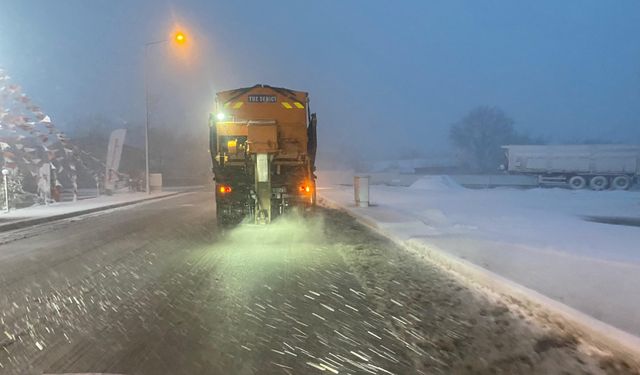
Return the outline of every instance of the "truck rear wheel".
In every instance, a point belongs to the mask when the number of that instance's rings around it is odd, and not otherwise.
[[[606,177],[604,176],[594,176],[596,177],[592,177],[589,183],[590,188],[595,191],[600,191],[606,189],[608,185],[608,181]]]
[[[631,184],[631,178],[627,176],[623,175],[619,176],[616,176],[612,181],[612,188],[618,190],[627,190],[630,188]]]
[[[232,217],[230,208],[225,206],[225,205],[218,204],[216,207],[216,214],[217,224],[220,226],[228,226],[233,224],[233,219]]]
[[[216,206],[216,217],[218,225],[223,227],[232,226],[239,224],[243,221],[246,215],[241,206],[227,203],[222,203],[218,202]]]
[[[585,178],[581,176],[572,176],[569,180],[569,185],[572,189],[577,190],[585,188],[587,184],[587,182]]]

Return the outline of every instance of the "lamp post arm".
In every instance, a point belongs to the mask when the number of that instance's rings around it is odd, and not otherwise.
[[[168,39],[162,39],[164,40],[160,40],[147,42],[144,44],[145,46],[146,47],[157,44],[159,44],[163,43],[168,42]]]

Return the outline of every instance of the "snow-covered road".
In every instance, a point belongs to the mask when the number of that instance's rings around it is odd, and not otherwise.
[[[546,322],[460,283],[450,275],[400,249],[390,241],[367,230],[348,215],[334,210],[321,210],[308,218],[290,217],[266,227],[242,226],[226,232],[217,229],[211,191],[182,195],[94,215],[39,226],[0,246],[0,370],[1,374],[96,372],[131,374],[222,374],[353,373],[386,374],[435,373],[477,374],[482,373],[617,373],[628,368],[620,361],[590,348],[577,332]]]

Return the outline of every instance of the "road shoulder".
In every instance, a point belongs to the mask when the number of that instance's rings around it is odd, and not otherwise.
[[[360,222],[378,233],[388,238],[406,250],[433,264],[449,272],[467,284],[477,285],[484,289],[486,293],[495,295],[516,308],[529,312],[543,324],[559,325],[580,333],[582,338],[601,350],[613,353],[616,357],[640,367],[640,338],[590,316],[576,309],[557,301],[534,290],[453,254],[431,243],[425,238],[407,238],[394,231],[394,225],[383,225],[380,221],[380,215],[386,216],[398,214],[391,212],[387,214],[376,212],[371,214],[365,209],[357,208],[326,194],[322,194],[318,202],[326,207],[343,210]],[[410,221],[398,225],[408,224],[412,225]]]
[[[112,196],[103,198],[95,202],[88,202],[84,201],[77,204],[71,203],[66,203],[49,206],[44,206],[29,208],[18,210],[17,214],[14,212],[0,218],[10,221],[0,224],[0,233],[29,227],[98,212],[132,205],[174,196],[186,193],[189,191],[168,192],[156,193],[149,195],[142,193],[125,197]]]

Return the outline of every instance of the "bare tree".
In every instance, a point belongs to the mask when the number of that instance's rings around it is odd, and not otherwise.
[[[460,150],[463,161],[473,170],[479,172],[485,172],[496,171],[503,160],[504,154],[500,146],[512,143],[529,143],[528,137],[520,135],[514,130],[514,121],[497,107],[482,106],[472,110],[460,121],[452,126],[450,130],[450,140]]]

